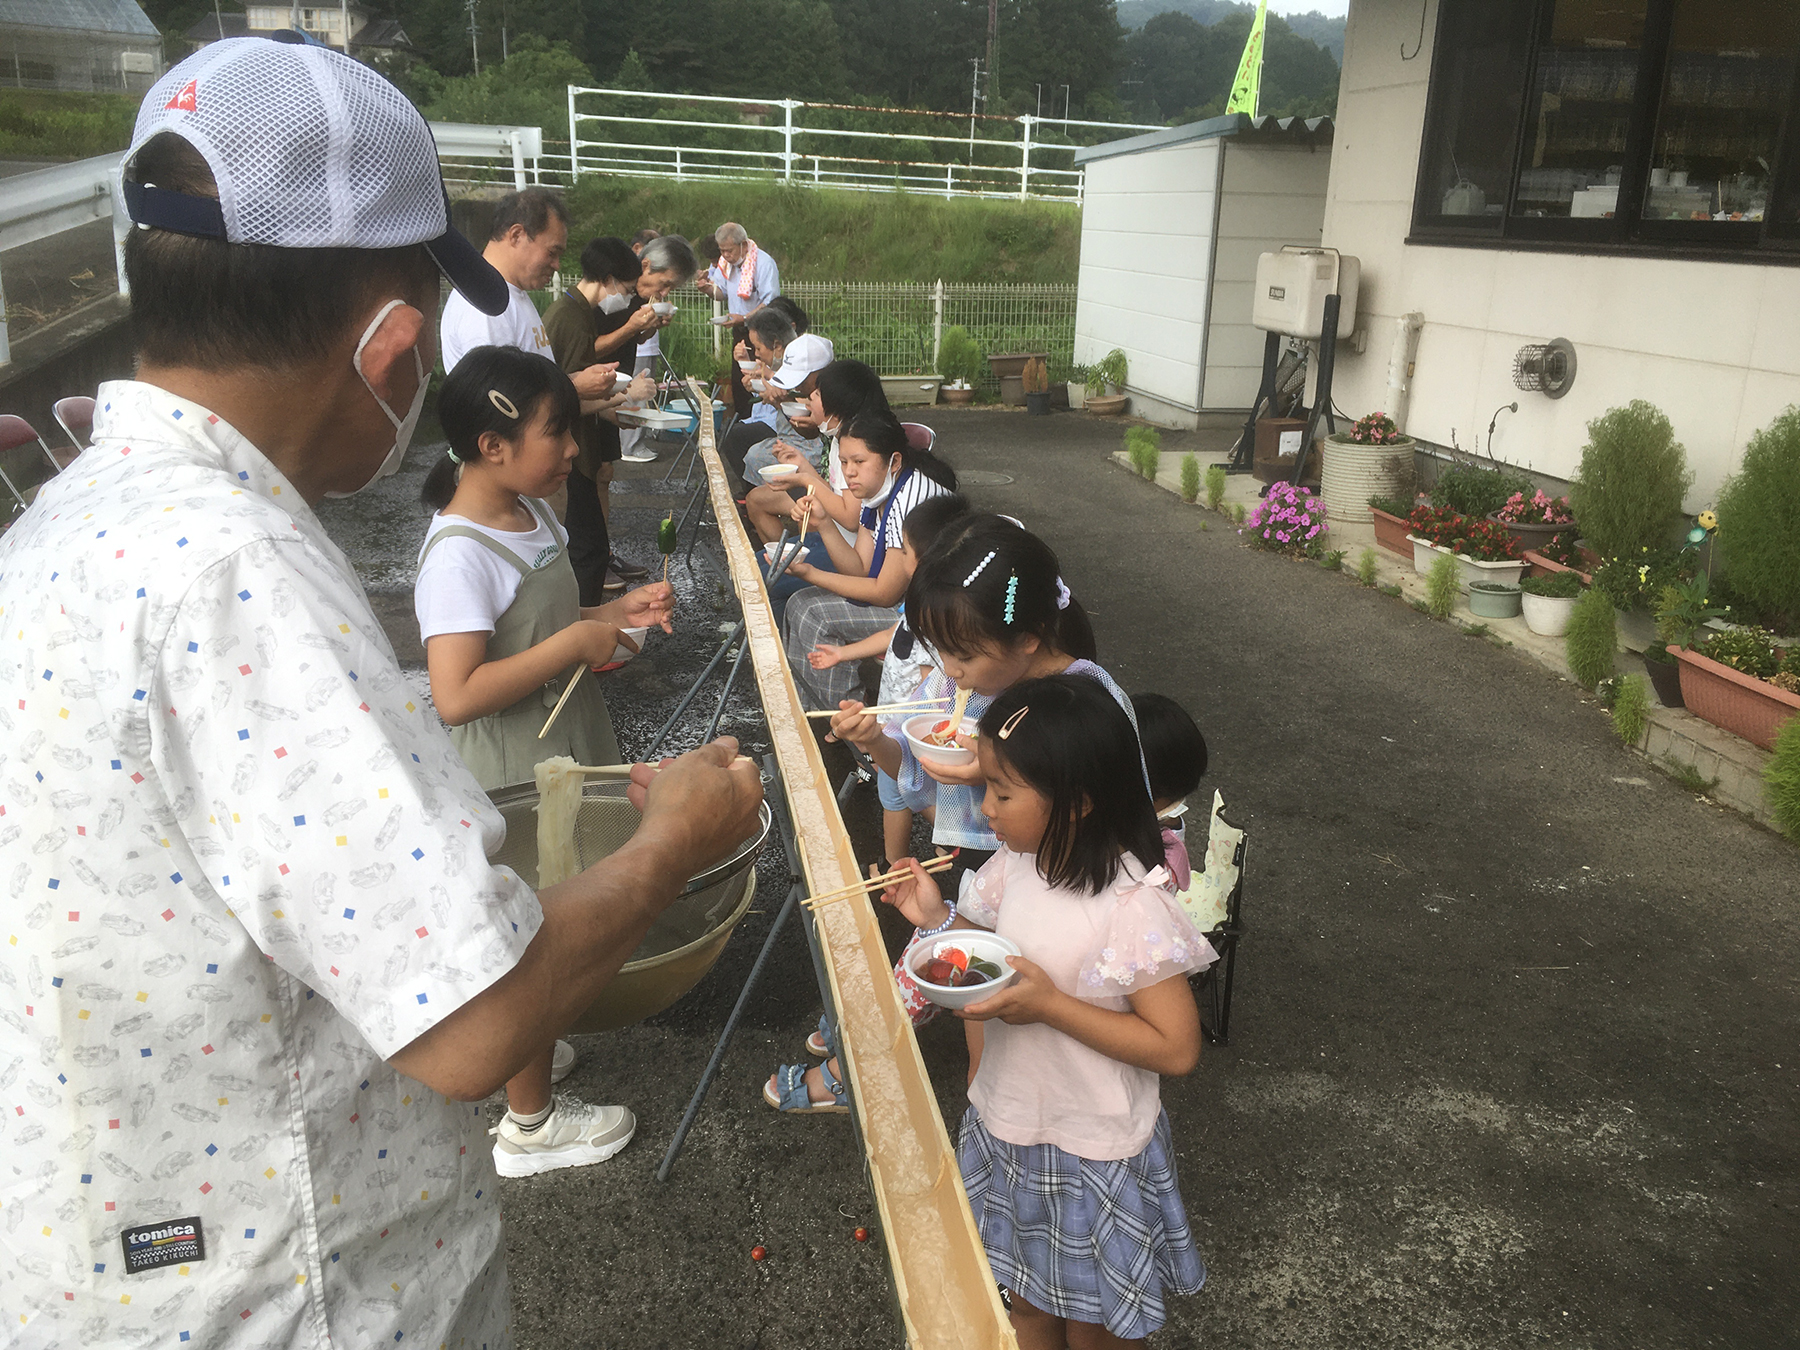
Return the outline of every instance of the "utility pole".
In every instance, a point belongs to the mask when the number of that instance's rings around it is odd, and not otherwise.
[[[998,9],[998,0],[988,0],[988,23],[986,57],[986,69],[988,76],[990,92],[994,67]]]
[[[476,15],[478,0],[466,0],[466,5],[468,16],[468,32],[471,39],[474,75],[480,74],[478,36],[479,32]]]
[[[1070,114],[1071,90],[1071,86],[1064,83],[1063,88],[1065,95],[1065,111],[1063,120],[1065,133]]]
[[[969,155],[969,162],[972,167],[974,162],[975,119],[981,95],[982,62],[980,58],[971,58],[973,70],[972,83]]]

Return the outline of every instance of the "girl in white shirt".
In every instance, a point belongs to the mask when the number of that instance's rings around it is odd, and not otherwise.
[[[619,750],[597,680],[583,677],[546,738],[537,735],[569,680],[585,666],[600,667],[636,647],[620,629],[655,624],[669,630],[674,596],[664,582],[644,586],[602,606],[583,609],[564,534],[545,499],[567,479],[578,450],[572,432],[581,405],[569,377],[553,360],[510,347],[484,346],[469,350],[446,379],[439,397],[439,416],[449,443],[448,456],[430,471],[422,495],[435,512],[421,555],[414,600],[427,656],[433,702],[465,762],[485,789],[532,781],[537,761],[565,754],[587,764],[618,762]],[[496,1131],[495,1164],[502,1175],[519,1176],[606,1160],[629,1142],[636,1125],[631,1112],[622,1106],[595,1106],[551,1093],[551,1082],[574,1065],[573,1049],[558,1041],[507,1083],[508,1111]]]

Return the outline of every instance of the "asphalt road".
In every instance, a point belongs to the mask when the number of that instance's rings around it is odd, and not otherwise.
[[[1212,1278],[1151,1344],[1174,1347],[1792,1347],[1799,1327],[1800,993],[1795,984],[1800,853],[1777,837],[1690,795],[1619,746],[1593,703],[1534,664],[1319,568],[1247,551],[1223,524],[1109,463],[1122,427],[1095,418],[930,411],[951,463],[1013,480],[970,488],[977,505],[1018,515],[1058,549],[1069,584],[1093,613],[1103,661],[1128,689],[1167,692],[1194,711],[1212,748],[1211,781],[1249,832],[1249,876],[1231,1045],[1209,1047],[1194,1075],[1164,1083],[1187,1201]],[[643,1122],[634,1145],[606,1165],[502,1184],[517,1333],[522,1347],[878,1347],[900,1343],[879,1244],[851,1240],[874,1211],[844,1117],[780,1118],[760,1102],[760,1085],[778,1061],[799,1059],[818,1005],[799,932],[788,933],[670,1184],[652,1174],[780,896],[773,877],[717,969],[692,995],[652,1023],[582,1041],[583,1061],[567,1086],[590,1099],[629,1102]],[[629,753],[711,651],[723,601],[714,577],[677,570],[684,625],[621,673],[607,692]],[[404,639],[411,563],[423,526],[404,498],[418,483],[418,464],[379,493],[329,505],[328,517]],[[964,1109],[961,1028],[929,1026],[920,1038],[950,1121]],[[638,469],[615,515],[630,550],[667,506]],[[865,851],[874,852],[872,792],[850,814]],[[755,707],[736,702],[726,726],[756,740]]]

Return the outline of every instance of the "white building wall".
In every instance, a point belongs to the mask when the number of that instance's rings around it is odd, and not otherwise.
[[[1520,412],[1501,416],[1492,451],[1506,461],[1566,479],[1576,471],[1590,418],[1637,397],[1655,403],[1670,417],[1697,477],[1687,504],[1697,510],[1714,500],[1718,486],[1737,466],[1747,437],[1800,397],[1800,267],[1407,245],[1438,4],[1426,0],[1424,49],[1414,61],[1401,60],[1419,32],[1419,0],[1351,0],[1323,241],[1363,262],[1358,324],[1370,332],[1363,355],[1339,346],[1334,400],[1352,416],[1389,405],[1386,374],[1396,316],[1415,310],[1424,315],[1407,430],[1419,438],[1471,449],[1498,406],[1518,399]],[[1518,347],[1560,336],[1573,342],[1579,367],[1572,390],[1561,401],[1514,389],[1510,368]]]
[[[1200,398],[1206,305],[1212,278],[1212,236],[1220,160],[1220,140],[1212,138],[1098,160],[1086,166],[1074,351],[1076,362],[1094,364],[1115,347],[1126,351],[1133,412],[1167,425],[1193,426]]]
[[[1252,298],[1258,257],[1287,245],[1319,246],[1332,156],[1331,146],[1308,146],[1229,139],[1224,142],[1224,160],[1205,351],[1206,368],[1201,403],[1205,409],[1248,410],[1260,386],[1265,334],[1251,325]]]

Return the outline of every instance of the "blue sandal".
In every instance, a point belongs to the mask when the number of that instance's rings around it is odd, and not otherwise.
[[[832,1102],[813,1103],[805,1081],[808,1065],[783,1065],[778,1068],[774,1085],[764,1083],[763,1098],[770,1106],[785,1113],[842,1113],[848,1110],[846,1089],[840,1079],[831,1071],[828,1059],[819,1065],[825,1086],[832,1092]]]
[[[805,1043],[806,1052],[818,1058],[828,1058],[832,1053],[829,1042],[829,1026],[827,1016],[822,1013],[815,1031],[809,1035]]]

